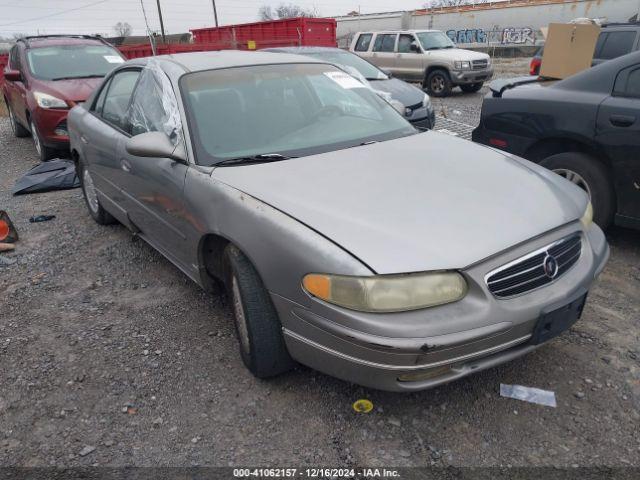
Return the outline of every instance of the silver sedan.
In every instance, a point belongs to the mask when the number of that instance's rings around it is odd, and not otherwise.
[[[222,283],[230,294],[243,362],[257,378],[281,374],[298,362],[343,379],[374,388],[398,391],[420,390],[447,382],[523,355],[568,329],[580,317],[590,287],[605,265],[609,251],[603,232],[594,224],[587,194],[562,178],[525,160],[437,132],[419,132],[381,98],[337,67],[310,58],[280,53],[230,52],[185,54],[130,61],[114,70],[86,103],[72,109],[69,118],[70,139],[89,213],[101,225],[118,221],[152,245],[201,287],[212,291]]]

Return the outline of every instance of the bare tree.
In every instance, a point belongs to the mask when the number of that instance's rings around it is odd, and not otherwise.
[[[283,3],[274,8],[268,5],[261,6],[258,11],[259,18],[264,21],[269,20],[274,20],[287,18],[306,17],[318,17],[318,12],[314,9],[308,9],[292,4],[285,4]]]
[[[121,37],[125,37],[130,36],[133,30],[132,26],[127,22],[118,22],[114,25],[113,29],[117,36]]]

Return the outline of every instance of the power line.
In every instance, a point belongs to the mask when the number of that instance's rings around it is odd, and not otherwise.
[[[16,25],[30,22],[43,19],[48,18],[70,12],[80,10],[86,8],[103,3],[107,2],[109,0],[100,0],[90,4],[65,10],[58,12],[42,16],[32,18],[25,20],[3,24],[0,24],[0,27]]]

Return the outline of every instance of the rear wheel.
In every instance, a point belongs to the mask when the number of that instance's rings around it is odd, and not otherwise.
[[[429,73],[425,81],[425,87],[430,95],[437,97],[446,97],[451,93],[452,83],[448,73],[443,70],[435,70]]]
[[[31,134],[36,151],[41,162],[44,162],[53,158],[56,157],[57,151],[47,146],[43,143],[34,121],[31,118],[30,123]]]
[[[29,131],[18,122],[14,112],[10,105],[8,101],[5,100],[8,110],[11,128],[13,133],[15,137],[21,138],[29,136]]]
[[[112,224],[116,222],[113,216],[109,213],[101,206],[90,171],[84,166],[82,162],[78,162],[78,173],[84,198],[90,214],[95,221],[99,224],[104,225]]]
[[[615,194],[610,175],[606,167],[595,158],[587,154],[576,152],[567,152],[548,157],[540,162],[541,165],[553,171],[583,189],[589,196],[593,206],[594,220],[601,228],[606,229],[612,222],[615,212]]]
[[[460,85],[461,90],[466,93],[475,93],[479,91],[483,86],[483,82],[479,82],[477,83]]]
[[[256,270],[246,256],[234,245],[227,245],[224,255],[226,270],[226,279],[227,289],[232,302],[235,320],[235,324],[240,346],[241,357],[246,367],[258,378],[265,378],[274,376],[289,370],[294,364],[286,348],[282,332],[282,327],[276,311],[271,299]]]

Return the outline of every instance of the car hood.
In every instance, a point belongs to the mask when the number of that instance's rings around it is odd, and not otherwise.
[[[387,80],[382,80],[368,81],[370,85],[374,90],[378,90],[390,94],[393,99],[398,101],[406,107],[410,106],[414,106],[422,102],[425,96],[425,93],[416,87],[396,78],[391,78]]]
[[[213,177],[280,210],[322,234],[358,258],[376,273],[386,274],[448,269],[461,269],[520,243],[581,217],[586,205],[586,196],[581,190],[558,176],[531,163],[467,141],[436,132],[426,132],[399,139],[297,159],[265,164],[217,168],[211,173]]]
[[[102,82],[104,78],[82,78],[80,79],[74,79],[50,81],[39,81],[39,85],[45,88],[39,88],[39,90],[44,90],[44,92],[62,99],[76,102],[84,102]]]
[[[488,54],[462,49],[456,48],[451,49],[431,50],[427,52],[431,57],[440,58],[452,61],[467,61],[487,59],[488,60],[490,58]]]

